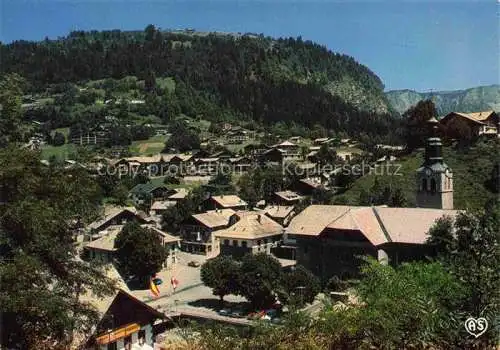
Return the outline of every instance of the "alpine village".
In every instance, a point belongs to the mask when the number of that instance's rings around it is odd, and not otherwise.
[[[163,30],[149,24],[143,31],[73,31],[63,38],[0,43],[0,261],[1,349],[158,349],[496,349],[499,343],[500,285],[499,186],[500,86],[484,86],[452,93],[436,91],[408,100],[408,91],[386,91],[380,78],[355,59],[303,38],[273,38],[261,34]],[[463,323],[470,317],[487,320],[489,326],[481,336],[471,336]]]

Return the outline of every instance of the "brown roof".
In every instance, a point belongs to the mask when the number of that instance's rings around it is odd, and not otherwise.
[[[293,212],[294,207],[292,206],[287,206],[272,205],[265,207],[263,211],[269,216],[272,218],[285,218]]]
[[[224,226],[229,224],[229,220],[232,215],[235,214],[235,211],[231,209],[223,209],[219,210],[214,210],[208,211],[204,213],[198,214],[193,214],[192,217],[199,222],[209,228]]]
[[[108,228],[106,233],[101,237],[89,243],[84,247],[87,249],[93,249],[112,252],[117,250],[115,247],[115,240],[119,232],[121,232],[123,225],[113,225]]]
[[[106,233],[101,237],[87,244],[85,248],[89,249],[93,249],[113,252],[117,250],[115,247],[115,241],[117,236],[122,230],[124,225],[113,225],[108,228]],[[180,239],[154,227],[154,225],[150,224],[144,224],[140,226],[152,230],[160,236],[161,236],[164,243],[171,243],[175,242],[180,241]]]
[[[120,214],[125,211],[131,212],[132,214],[137,215],[137,210],[133,207],[124,207],[106,206],[104,209],[104,215],[105,216],[100,219],[95,221],[88,225],[88,229],[97,229]]]
[[[165,210],[171,207],[176,205],[177,202],[175,201],[156,201],[152,204],[151,209],[152,210]]]
[[[375,246],[390,242],[414,244],[422,244],[426,242],[428,232],[437,219],[446,215],[454,217],[459,212],[455,210],[449,210],[418,208],[359,207],[315,205],[311,205],[293,219],[287,230],[288,234],[311,236],[319,236],[325,229],[349,231],[359,231]]]
[[[275,192],[275,195],[285,200],[294,200],[301,199],[304,197],[293,191],[287,190],[285,191],[281,191]]]
[[[142,164],[157,163],[161,161],[168,162],[175,158],[178,158],[182,160],[182,161],[186,161],[193,157],[189,154],[155,154],[157,155],[149,156],[137,156],[133,157],[125,158],[128,162],[137,162]]]
[[[181,240],[180,238],[169,234],[157,228],[152,225],[141,225],[142,227],[150,229],[162,237],[163,243],[171,243],[180,242]]]
[[[189,193],[189,191],[185,188],[179,188],[175,190],[178,191],[174,194],[168,197],[170,199],[184,199]]]
[[[300,182],[316,189],[322,187],[322,184],[315,181],[312,179],[308,178],[306,179],[302,179],[298,182]]]
[[[278,144],[271,146],[276,148],[285,147],[297,147],[297,145],[289,141],[286,141],[282,142]]]
[[[466,116],[477,121],[481,121],[481,122],[486,120],[492,115],[490,114],[496,113],[492,110],[488,111],[484,111],[471,113],[456,113],[458,114]]]
[[[358,208],[354,207],[351,210],[351,215],[359,228],[359,229],[370,242],[374,245],[379,245],[387,242],[388,239],[383,230],[377,218],[374,214],[374,210],[378,210],[380,208],[362,207]]]
[[[314,236],[318,236],[330,223],[349,210],[348,206],[313,205],[312,205],[303,210],[303,211],[293,218],[286,232],[290,234]]]
[[[446,215],[454,217],[460,212],[456,210],[429,209],[423,208],[383,208],[379,207],[374,209],[383,225],[383,228],[390,238],[392,242],[403,243],[408,243],[421,244],[426,242],[428,230],[432,227],[436,220]]]
[[[257,239],[277,235],[281,235],[283,231],[283,227],[279,224],[262,213],[254,211],[240,211],[236,214],[240,220],[229,228],[218,231],[215,234],[216,237],[232,238],[245,239]]]
[[[441,121],[445,121],[451,118],[451,116],[456,115],[460,116],[478,124],[485,124],[484,122],[494,113],[496,112],[493,111],[484,111],[480,112],[469,113],[457,112],[452,112],[447,115],[441,119]]]
[[[235,195],[222,195],[220,196],[213,196],[211,197],[215,202],[221,206],[226,208],[231,207],[247,205],[248,204],[239,197]]]
[[[218,162],[220,158],[214,157],[210,158],[200,158],[195,162],[198,163],[209,163]]]

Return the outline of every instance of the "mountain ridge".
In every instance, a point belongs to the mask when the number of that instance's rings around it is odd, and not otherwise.
[[[487,85],[479,86],[466,89],[430,92],[419,92],[411,89],[389,90],[385,94],[392,108],[401,115],[411,107],[415,105],[421,100],[430,99],[434,101],[437,111],[441,116],[453,111],[462,112],[473,112],[483,110],[491,110],[500,111],[500,84]]]

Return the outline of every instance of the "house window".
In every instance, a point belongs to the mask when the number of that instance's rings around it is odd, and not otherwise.
[[[425,179],[422,179],[422,191],[428,190],[427,189],[427,179],[423,178]]]
[[[111,343],[108,343],[107,348],[107,350],[117,350],[117,343],[115,342]]]
[[[227,246],[229,245],[229,240],[225,239],[224,241],[224,245]]]
[[[268,243],[268,239],[266,239],[268,238],[264,239],[264,244],[267,244]]]
[[[242,246],[243,248],[247,248],[247,242],[246,241],[242,241]]]
[[[306,245],[304,245],[303,248],[304,253],[307,254],[308,252],[308,246]]]
[[[437,188],[435,179],[431,179],[431,192],[434,193],[436,192]]]
[[[236,246],[234,247],[238,246],[238,241],[237,240],[233,240],[233,246]]]

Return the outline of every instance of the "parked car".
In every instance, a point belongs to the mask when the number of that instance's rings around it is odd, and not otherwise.
[[[229,316],[231,314],[231,310],[229,309],[222,309],[218,311],[218,314],[222,316]]]
[[[200,265],[200,263],[196,261],[190,261],[188,264],[188,266],[193,267],[199,267]]]
[[[264,311],[262,311],[258,312],[250,313],[247,317],[247,319],[252,320],[256,320],[260,319],[266,315]]]
[[[233,309],[230,316],[232,317],[239,318],[244,318],[246,314],[245,314],[244,310],[240,308],[235,308],[237,309]]]

